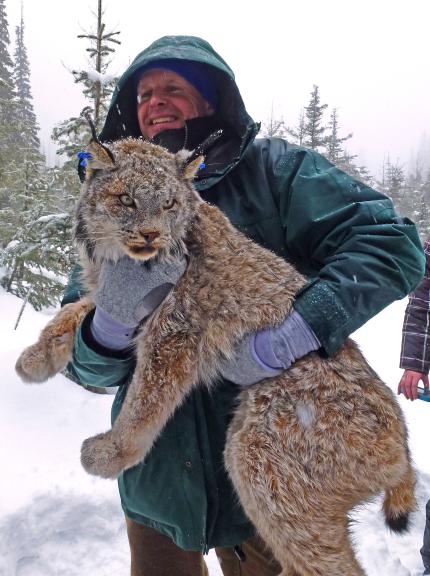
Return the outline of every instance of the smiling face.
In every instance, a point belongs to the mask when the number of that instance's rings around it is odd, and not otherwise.
[[[175,72],[161,69],[153,69],[144,73],[138,84],[137,91],[137,113],[140,130],[143,136],[150,139],[160,132],[169,129],[182,128],[186,120],[193,118],[211,115],[214,111],[211,106],[189,82]]]

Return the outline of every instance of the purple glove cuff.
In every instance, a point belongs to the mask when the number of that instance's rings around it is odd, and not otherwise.
[[[100,345],[113,350],[123,350],[129,346],[133,337],[137,324],[133,326],[127,326],[114,319],[100,307],[96,307],[95,313],[91,323],[90,328],[93,337]]]
[[[246,336],[237,344],[234,357],[230,360],[224,362],[219,370],[223,377],[240,386],[248,386],[269,377],[276,376],[289,367],[298,359],[319,348],[320,344],[311,328],[298,312],[293,310],[280,326]]]
[[[273,370],[286,369],[297,360],[312,351],[317,350],[321,344],[308,324],[297,311],[293,310],[290,314],[279,327],[266,330],[256,333],[254,337],[253,354],[255,360],[263,367],[269,368]]]
[[[271,343],[270,330],[264,330],[264,331],[252,334],[250,340],[250,350],[252,359],[258,364],[260,368],[267,372],[268,377],[271,375],[279,375],[280,364],[273,351]],[[278,365],[278,368],[274,367]]]

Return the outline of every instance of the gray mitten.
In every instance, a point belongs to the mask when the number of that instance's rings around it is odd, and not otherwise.
[[[117,349],[125,348],[129,344],[137,326],[158,307],[183,274],[186,268],[186,259],[159,262],[155,261],[140,262],[124,256],[115,264],[106,260],[103,264],[99,279],[99,286],[95,297],[96,309],[91,326],[91,331],[96,341],[108,348]]]

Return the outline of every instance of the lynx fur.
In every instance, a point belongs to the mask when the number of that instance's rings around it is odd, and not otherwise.
[[[76,239],[80,251],[87,296],[78,302],[66,305],[44,329],[37,343],[23,351],[15,367],[24,381],[42,382],[63,368],[71,358],[74,332],[82,319],[94,305],[92,301],[102,259],[116,260],[126,254],[136,259],[173,258],[187,254],[188,264],[185,274],[163,303],[141,327],[134,341],[137,364],[123,407],[111,430],[83,441],[81,460],[84,469],[91,474],[112,478],[144,459],[164,425],[195,385],[211,385],[219,376],[220,364],[232,356],[235,345],[245,334],[281,323],[290,311],[296,293],[306,281],[289,263],[259,246],[235,229],[218,209],[201,200],[191,184],[201,158],[187,164],[182,153],[175,155],[141,140],[127,139],[103,147],[92,141],[90,168],[78,205]],[[348,340],[330,359],[315,353],[309,354],[280,375],[244,389],[229,429],[224,462],[247,514],[284,569],[281,576],[356,576],[365,574],[356,560],[348,537],[348,514],[351,508],[382,491],[386,493],[383,508],[388,526],[397,531],[407,528],[407,515],[414,507],[414,474],[409,457],[405,424],[393,394],[369,366],[353,341]],[[131,207],[123,204],[125,195],[133,200]]]

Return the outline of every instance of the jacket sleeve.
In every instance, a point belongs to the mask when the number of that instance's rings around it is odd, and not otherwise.
[[[424,250],[426,258],[426,269],[424,277],[415,290],[410,294],[408,303],[405,312],[402,334],[402,342],[400,362],[401,368],[423,373],[428,374],[430,366],[430,235],[424,245]]]
[[[98,387],[114,387],[119,386],[127,382],[134,370],[135,360],[131,352],[123,352],[113,351],[99,345],[91,336],[90,325],[94,311],[92,311],[84,319],[76,334],[72,360],[67,367],[67,371],[72,379],[82,384]],[[62,301],[62,305],[75,301],[85,294],[80,279],[80,267],[76,265],[72,273]]]
[[[394,300],[404,298],[417,284],[424,274],[424,257],[421,244],[415,226],[412,222],[397,215],[390,199],[338,169],[316,152],[292,146],[274,160],[273,170],[276,177],[277,199],[288,253],[294,263],[302,270],[306,268],[319,271],[298,294],[294,306],[311,327],[328,354],[334,352],[348,336]]]

